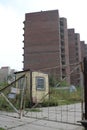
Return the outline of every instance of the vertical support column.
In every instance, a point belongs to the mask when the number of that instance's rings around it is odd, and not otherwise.
[[[26,81],[24,76],[24,82],[23,87],[21,91],[21,96],[20,107],[20,111],[19,118],[21,119],[23,115],[23,108],[24,98],[25,86],[26,88],[25,84],[26,86]]]
[[[84,94],[85,106],[85,120],[87,120],[87,57],[85,57],[84,60]]]
[[[82,121],[80,121],[84,127],[85,129],[86,130],[87,130],[87,57],[85,57],[84,60],[84,74],[83,72],[84,76],[84,105],[85,109],[84,107],[84,114],[83,112],[84,115],[82,119]]]
[[[32,106],[32,71],[30,69],[30,109]]]
[[[84,120],[84,73],[83,66],[83,62],[81,62],[80,65],[80,71],[81,69],[80,75],[80,79],[81,91],[81,115],[82,113],[81,119]]]

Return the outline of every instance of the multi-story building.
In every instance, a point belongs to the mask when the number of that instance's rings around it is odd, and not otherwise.
[[[58,10],[53,10],[51,11],[44,11],[32,13],[28,13],[25,15],[24,28],[24,70],[31,68],[29,69],[34,70],[40,70],[51,73],[51,74],[57,76],[55,77],[61,78],[61,72],[60,68],[61,64],[61,60],[60,51],[61,53],[60,46],[60,22]]]
[[[77,32],[76,34],[74,29],[68,29],[68,36],[69,50],[69,56],[70,70],[72,72],[70,76],[70,80],[71,84],[78,85],[80,85],[80,77],[81,79],[80,74],[81,70],[80,69],[80,65],[79,65],[81,61],[81,53],[80,40],[80,36]]]
[[[69,52],[68,39],[67,23],[67,19],[65,18],[60,18],[60,36],[61,50],[61,62],[62,66],[61,70],[62,74],[62,78],[68,77],[66,78],[66,82],[67,80],[69,84],[70,80],[70,74],[69,76],[70,72],[69,59]]]
[[[70,74],[76,66],[77,64],[81,62],[83,56],[82,55],[84,54],[81,54],[80,39],[80,35],[76,33],[75,33],[74,29],[67,29],[67,19],[62,17],[62,18],[59,17],[59,13],[58,10],[52,10],[48,11],[43,11],[39,12],[27,13],[25,14],[24,29],[24,45],[23,50],[24,48],[23,61],[23,69],[25,70],[30,69],[35,71],[36,70],[40,70],[45,72],[51,74],[59,79],[59,80],[64,78],[67,77],[67,82],[75,85],[79,85],[80,83],[80,69],[81,68],[77,67],[72,74]],[[87,47],[85,43],[85,54],[83,55],[87,55]]]
[[[81,59],[83,62],[85,55],[85,41],[80,41],[81,49]]]
[[[87,44],[85,44],[85,57],[87,57]]]
[[[0,72],[0,82],[12,82],[14,79],[14,74],[15,70],[10,68],[11,67],[5,66],[3,67],[1,67]]]

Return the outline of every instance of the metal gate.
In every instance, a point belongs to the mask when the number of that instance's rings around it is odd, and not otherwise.
[[[27,117],[34,118],[42,120],[46,120],[59,122],[75,124],[79,124],[78,121],[82,120],[83,116],[84,107],[83,102],[83,78],[82,71],[81,74],[81,86],[70,86],[64,85],[66,84],[60,85],[60,84],[65,81],[67,77],[64,77],[61,81],[56,83],[55,86],[51,87],[49,87],[49,92],[47,93],[43,93],[42,97],[41,98],[38,103],[36,98],[35,99],[36,102],[32,102],[32,106],[29,104],[31,103],[30,99],[30,95],[31,91],[29,91],[29,87],[27,83],[27,79],[25,75],[25,74],[20,77],[15,81],[9,85],[8,85],[0,90],[0,99],[3,103],[2,97],[1,99],[1,95],[7,103],[12,108],[18,113],[18,117],[22,118],[23,116]],[[19,88],[19,92],[18,96],[17,93],[13,94],[14,93],[10,93],[11,89],[11,87],[14,87],[18,81],[20,81]],[[70,75],[73,73],[74,76],[74,71],[76,71],[78,67],[82,67],[80,63],[76,65],[75,66],[69,75]],[[36,92],[36,97],[38,96],[37,90]],[[2,104],[2,111],[4,106]],[[34,77],[32,76],[32,78],[36,78]],[[36,82],[32,83],[32,85]],[[16,98],[14,97],[15,95],[16,97]],[[39,76],[39,71],[38,74]],[[40,83],[42,82],[41,80]],[[48,97],[50,98],[45,98]],[[39,91],[41,91],[40,89]],[[33,94],[33,91],[32,92]],[[12,94],[14,95],[11,95]]]
[[[20,76],[18,79],[17,79],[11,83],[6,85],[6,86],[1,88],[0,91],[0,114],[4,114],[8,116],[12,116],[19,117],[19,119],[21,115],[21,111],[23,103],[23,99],[22,97],[24,96],[22,96],[24,89],[26,86],[26,80],[25,75]],[[16,83],[19,83],[19,88],[16,88]],[[21,84],[20,85],[21,81],[23,81],[22,83],[22,87]]]
[[[26,108],[26,101],[25,103],[25,107],[23,111],[23,116],[30,117],[30,118],[34,118],[42,120],[46,120],[59,122],[73,124],[81,124],[78,121],[82,120],[83,116],[84,106],[83,103],[83,74],[84,73],[80,72],[81,80],[80,78],[81,86],[78,86],[78,83],[76,86],[70,85],[72,86],[60,86],[59,88],[59,84],[60,84],[65,81],[67,77],[63,77],[65,78],[63,79],[54,86],[49,88],[49,93],[45,94],[41,99],[41,102],[38,102],[34,104],[33,103],[31,108]],[[73,74],[74,76],[74,71],[77,71],[79,67],[81,71],[82,64],[80,62],[79,64],[75,64],[75,66],[72,71],[71,71],[69,75]],[[45,97],[48,96],[49,94],[49,99],[47,100],[45,100]]]

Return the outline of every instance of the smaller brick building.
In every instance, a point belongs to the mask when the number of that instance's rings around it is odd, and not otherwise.
[[[69,56],[70,70],[72,72],[70,78],[70,80],[71,84],[78,85],[80,85],[81,76],[80,75],[81,69],[80,71],[80,66],[77,67],[77,66],[81,61],[81,51],[80,40],[80,36],[77,32],[76,34],[74,29],[68,29],[68,36],[69,50]]]
[[[0,72],[0,82],[12,82],[14,79],[15,78],[14,75],[15,70],[10,68],[11,67],[5,66],[3,67],[1,67]]]
[[[69,51],[68,40],[68,36],[67,23],[67,19],[63,17],[61,18],[60,19],[60,38],[61,52],[61,64],[62,68],[61,71],[62,75],[62,79],[66,77],[67,77],[66,80],[69,84],[70,82],[70,74],[69,76],[70,72],[69,59]]]

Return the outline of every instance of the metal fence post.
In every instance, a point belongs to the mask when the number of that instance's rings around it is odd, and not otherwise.
[[[32,75],[32,71],[30,69],[30,109],[32,106],[32,77],[33,79]]]
[[[82,124],[85,128],[85,130],[87,130],[87,57],[85,57],[84,60],[84,118],[81,122]]]
[[[84,60],[84,94],[85,106],[85,120],[87,120],[87,57],[85,57]]]

